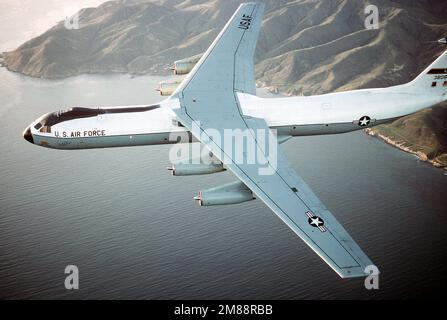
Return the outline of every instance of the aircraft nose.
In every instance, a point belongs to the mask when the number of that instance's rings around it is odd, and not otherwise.
[[[34,144],[33,138],[32,136],[30,127],[29,126],[24,130],[23,135],[24,139],[28,141],[29,142]]]

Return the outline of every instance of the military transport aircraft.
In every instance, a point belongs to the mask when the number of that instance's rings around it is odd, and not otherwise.
[[[411,82],[387,88],[358,90],[304,97],[260,98],[256,96],[253,58],[264,9],[264,4],[246,3],[240,6],[209,48],[195,63],[184,79],[167,99],[155,105],[100,108],[73,107],[68,110],[45,114],[26,128],[23,135],[27,141],[44,147],[60,149],[76,149],[133,146],[176,143],[170,139],[171,134],[186,133],[189,142],[199,141],[208,151],[209,155],[220,160],[209,163],[174,163],[171,169],[175,175],[206,174],[229,170],[237,177],[239,181],[200,192],[196,198],[201,205],[234,204],[259,198],[281,219],[340,276],[344,278],[366,276],[366,269],[372,262],[306,184],[288,164],[280,145],[290,137],[312,135],[343,133],[384,123],[435,105],[447,99],[447,56],[445,52],[425,70]],[[246,130],[245,142],[240,149],[215,137],[216,133],[224,136],[227,130]],[[267,161],[246,161],[253,153],[259,154]],[[269,139],[265,139],[256,132],[268,132]],[[272,170],[261,171],[261,167]]]

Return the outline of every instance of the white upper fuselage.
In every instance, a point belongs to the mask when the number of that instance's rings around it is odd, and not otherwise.
[[[342,133],[364,128],[392,120],[437,104],[446,99],[445,95],[432,94],[430,91],[414,89],[411,82],[404,85],[379,89],[367,89],[312,96],[273,98],[263,98],[241,93],[237,93],[240,106],[244,115],[264,119],[271,129],[277,129],[279,135],[294,136]],[[108,110],[91,116],[71,116],[65,119],[63,113],[50,114],[57,120],[52,122],[50,128],[45,128],[44,116],[32,123],[30,129],[34,143],[47,147],[61,149],[75,149],[176,143],[176,133],[186,133],[186,129],[177,122],[173,109],[180,108],[180,103],[178,99],[169,98],[145,111],[146,106],[136,106],[93,109],[87,110]],[[367,123],[359,121],[365,117],[370,119]],[[173,134],[174,138],[169,137]]]

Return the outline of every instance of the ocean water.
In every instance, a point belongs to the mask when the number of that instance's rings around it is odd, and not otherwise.
[[[145,76],[133,78],[126,75],[82,76],[61,80],[44,80],[27,78],[0,68],[0,295],[2,299],[320,299],[389,299],[442,297],[447,283],[447,177],[442,170],[434,168],[361,132],[330,136],[296,138],[283,144],[291,164],[350,233],[381,271],[379,290],[369,291],[364,288],[362,279],[342,280],[259,200],[239,205],[199,208],[192,198],[200,190],[234,180],[230,172],[206,176],[174,177],[167,172],[169,145],[112,149],[70,151],[50,150],[31,145],[22,138],[22,130],[41,114],[71,105],[98,106],[156,103],[161,99],[153,89],[161,78]],[[80,289],[72,291],[66,290],[64,268],[75,264],[80,270]]]

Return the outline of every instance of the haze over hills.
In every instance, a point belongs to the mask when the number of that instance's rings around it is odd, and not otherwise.
[[[359,88],[389,86],[409,81],[419,73],[447,47],[428,42],[446,36],[446,24],[447,2],[434,0],[415,1],[403,0],[396,1],[336,0],[266,0],[266,10],[256,56],[256,76],[259,84],[288,93],[308,95]],[[79,13],[79,29],[67,30],[63,21],[40,36],[27,42],[14,51],[3,54],[3,64],[10,70],[37,77],[58,78],[87,73],[121,72],[138,74],[166,72],[167,66],[173,61],[203,52],[209,45],[240,3],[245,1],[235,0],[122,0],[107,2],[96,8],[83,9]],[[447,106],[407,117],[389,126],[379,127],[376,132],[404,141],[409,146],[423,146],[417,150],[425,153],[429,158],[445,164],[447,148],[446,130]],[[363,9],[370,4],[378,5],[380,15],[380,27],[376,30],[366,30],[364,24],[366,16]]]

